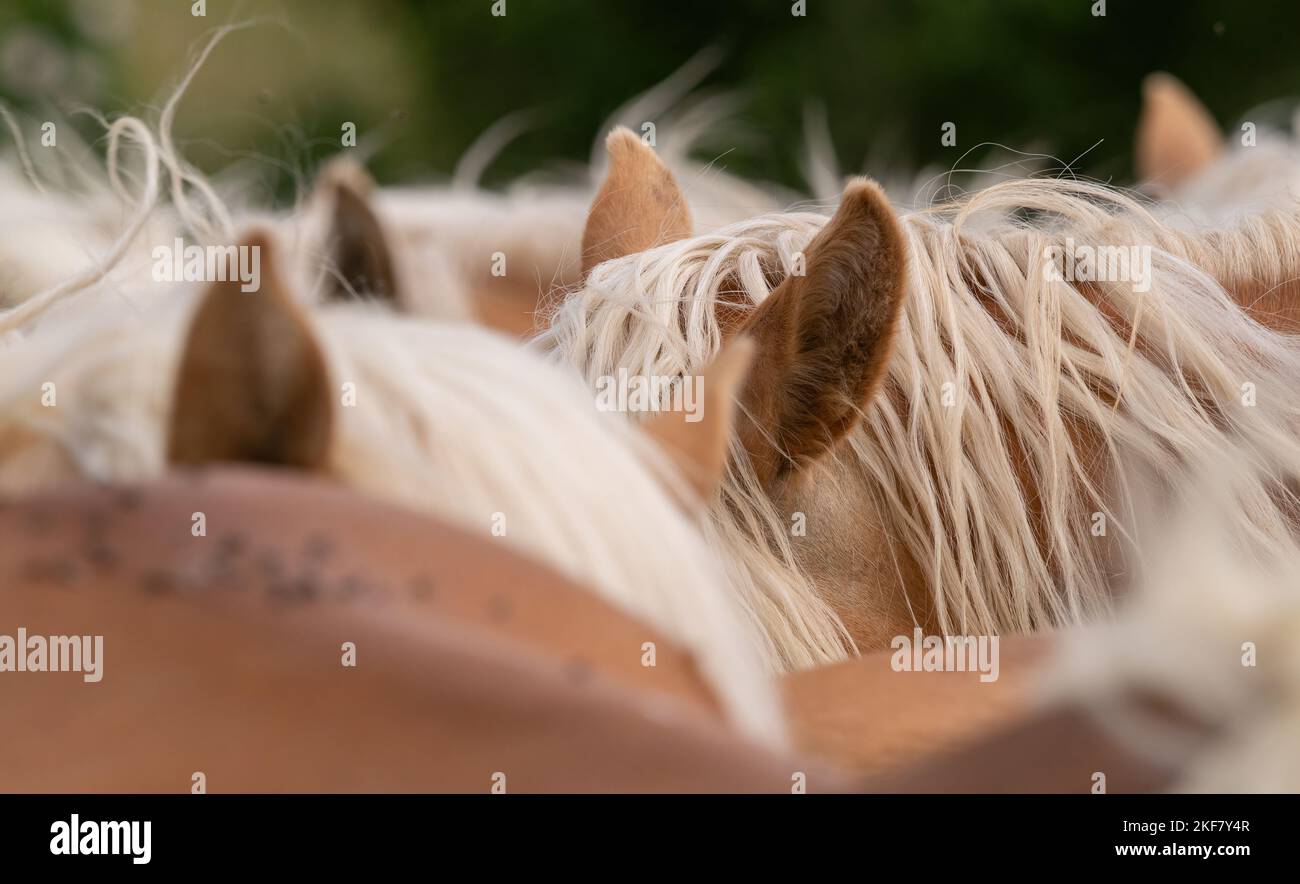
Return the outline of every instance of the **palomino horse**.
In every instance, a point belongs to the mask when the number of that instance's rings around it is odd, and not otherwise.
[[[1168,73],[1149,74],[1142,86],[1143,103],[1135,140],[1135,167],[1140,184],[1157,196],[1169,201],[1172,208],[1201,219],[1226,219],[1271,208],[1291,209],[1300,197],[1300,156],[1292,133],[1273,129],[1263,122],[1237,133],[1244,142],[1238,146],[1230,145],[1210,112],[1187,86]]]
[[[1065,704],[996,729],[970,748],[873,781],[848,777],[811,758],[774,753],[722,726],[715,696],[684,651],[667,638],[544,567],[500,548],[490,539],[298,473],[239,467],[210,467],[125,486],[75,482],[0,505],[0,532],[25,539],[0,549],[0,615],[32,636],[66,635],[70,629],[102,638],[99,654],[79,661],[100,680],[87,685],[81,672],[6,674],[4,701],[28,711],[10,724],[0,775],[4,788],[27,792],[375,792],[648,792],[900,790],[1083,791],[1098,764],[1107,771],[1111,791],[1159,788],[1167,774],[1107,738],[1077,705]],[[840,706],[881,707],[880,699],[842,673],[825,687],[841,690]],[[950,690],[931,692],[923,681],[909,683],[917,722],[953,698]],[[655,642],[657,664],[646,668],[624,652],[628,642]],[[191,511],[199,505],[216,531],[206,539],[191,535]],[[97,752],[83,751],[87,732],[98,734]]]
[[[1079,182],[1031,180],[994,185],[957,204],[899,217],[870,182],[852,182],[833,218],[810,214],[771,215],[694,237],[687,204],[668,170],[630,132],[612,134],[611,172],[592,209],[584,242],[585,283],[560,308],[540,343],[593,384],[618,372],[670,380],[697,374],[732,337],[748,336],[758,349],[721,493],[712,501],[712,541],[727,557],[747,611],[762,628],[773,665],[802,667],[886,646],[916,625],[946,633],[1025,632],[1084,621],[1107,610],[1124,572],[1141,555],[1133,490],[1142,478],[1163,489],[1232,459],[1268,466],[1238,485],[1232,511],[1265,549],[1290,547],[1292,496],[1283,481],[1300,470],[1300,407],[1290,393],[1300,372],[1300,350],[1244,314],[1228,293],[1245,284],[1283,278],[1293,270],[1266,242],[1300,239],[1300,218],[1279,213],[1238,228],[1191,233],[1171,229],[1121,193]]]
[[[78,310],[46,315],[27,335],[0,350],[0,490],[26,493],[72,476],[127,482],[156,476],[172,465],[244,460],[317,470],[372,496],[436,514],[545,561],[697,653],[700,671],[737,727],[761,740],[780,742],[783,728],[777,695],[759,659],[749,624],[739,617],[723,572],[700,539],[689,511],[697,494],[654,447],[609,416],[597,413],[580,385],[509,341],[468,325],[415,322],[361,305],[303,310],[289,291],[273,239],[257,236],[244,245],[260,254],[260,289],[244,293],[238,281],[214,283],[207,289],[138,282],[125,309],[118,287],[102,302],[93,288],[75,295]],[[717,440],[704,444],[700,463],[721,462],[730,391],[743,370],[744,350],[720,362],[704,425],[717,424]],[[690,478],[702,482],[707,469],[696,468]],[[673,456],[689,456],[678,444]]]
[[[1241,633],[1262,640],[1261,654],[1283,661],[1296,626],[1294,592],[1224,607],[1205,602],[1251,594],[1245,569],[1206,567],[1215,540],[1201,534],[1196,557],[1177,552],[1183,573],[1111,635],[1086,635],[1093,672],[1038,712],[986,719],[985,736],[935,755],[935,732],[952,728],[952,707],[972,704],[949,672],[939,686],[928,676],[862,677],[867,659],[795,675],[787,685],[796,722],[823,693],[834,692],[806,749],[889,774],[886,779],[854,780],[811,758],[775,754],[725,728],[715,694],[676,643],[546,568],[441,520],[384,504],[327,481],[283,470],[209,467],[131,484],[72,483],[0,504],[0,533],[23,540],[0,548],[0,616],[32,637],[82,633],[100,638],[97,653],[77,659],[83,672],[6,674],[4,701],[28,711],[10,725],[0,782],[18,791],[108,792],[447,791],[789,791],[796,783],[807,790],[1084,791],[1104,769],[1109,792],[1161,788],[1180,767],[1188,784],[1215,791],[1292,786],[1290,720],[1262,698],[1285,664],[1249,673],[1215,647]],[[1143,699],[1161,656],[1172,652],[1170,682],[1183,709],[1182,746],[1128,745],[1091,712],[1097,697]],[[1210,730],[1190,717],[1207,713],[1237,738],[1204,741]],[[196,538],[191,530],[194,507],[200,507],[214,533]],[[647,668],[626,647],[655,645],[655,665]],[[836,728],[826,715],[856,721],[857,736]],[[81,752],[87,731],[100,735],[99,752]]]
[[[1143,106],[1136,137],[1135,164],[1141,184],[1162,201],[1161,210],[1172,222],[1229,222],[1255,227],[1258,246],[1266,252],[1264,260],[1290,270],[1286,273],[1255,278],[1250,267],[1238,268],[1240,284],[1230,291],[1251,316],[1269,327],[1292,334],[1300,333],[1300,276],[1296,242],[1281,225],[1268,222],[1269,215],[1300,212],[1300,150],[1293,135],[1262,126],[1251,128],[1249,146],[1229,148],[1212,115],[1187,87],[1169,74],[1153,74],[1143,83]]]
[[[0,326],[9,340],[0,358],[9,367],[0,397],[0,486],[10,493],[28,493],[68,475],[129,482],[163,473],[169,460],[251,459],[321,470],[373,495],[442,514],[475,530],[501,526],[499,543],[532,553],[684,641],[708,645],[699,667],[713,686],[715,663],[737,684],[735,700],[722,703],[743,728],[768,738],[780,730],[771,684],[749,684],[746,624],[729,625],[734,597],[680,507],[712,492],[724,459],[731,394],[744,360],[744,347],[720,362],[705,389],[705,421],[688,425],[667,415],[654,432],[675,469],[618,424],[591,414],[590,401],[544,364],[470,328],[404,322],[358,305],[321,307],[312,291],[327,264],[325,302],[359,293],[367,299],[392,299],[399,278],[380,224],[368,207],[368,183],[353,166],[335,165],[325,174],[316,204],[327,209],[300,226],[270,218],[278,237],[257,242],[265,284],[257,294],[237,292],[234,284],[216,285],[198,306],[192,285],[146,282],[155,245],[171,245],[180,230],[203,226],[193,206],[158,206],[164,176],[187,176],[198,193],[212,193],[138,122],[126,117],[111,126],[110,156],[122,157],[121,140],[135,140],[144,159],[136,208],[127,231],[94,240],[55,225],[69,252],[97,259],[87,270],[71,260],[13,309],[0,315]],[[829,674],[827,683],[806,679],[787,685],[800,740],[865,766],[906,759],[955,738],[954,714],[940,733],[920,734],[925,715],[891,716],[900,726],[861,739],[863,715],[831,714],[846,678],[872,694],[886,658]],[[667,587],[681,595],[657,614],[646,614],[648,596]],[[984,689],[965,720],[982,727],[992,722]],[[950,710],[959,692],[945,682],[936,688]],[[616,501],[603,492],[613,480],[626,490]],[[918,683],[907,697],[923,707],[926,692]],[[717,618],[731,638],[707,637]],[[183,346],[185,322],[197,307],[188,342]]]
[[[14,721],[0,779],[7,791],[184,792],[197,770],[209,791],[649,791],[788,790],[793,770],[806,770],[816,791],[835,787],[831,774],[775,757],[726,728],[716,692],[674,641],[539,563],[506,550],[491,537],[375,500],[330,482],[286,470],[214,466],[132,484],[70,483],[0,505],[0,532],[22,540],[0,548],[0,610],[10,638],[19,625],[32,637],[76,633],[101,637],[100,654],[80,659],[94,684],[78,673],[7,672],[1,681],[7,706],[29,710]],[[194,509],[207,516],[208,537],[191,534]],[[76,750],[87,731],[98,735],[96,752]]]

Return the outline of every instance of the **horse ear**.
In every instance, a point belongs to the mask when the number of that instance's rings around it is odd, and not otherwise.
[[[221,461],[245,461],[315,468],[325,463],[333,419],[333,404],[324,357],[303,312],[290,297],[277,270],[274,250],[265,234],[256,233],[243,246],[259,256],[260,286],[256,291],[244,292],[239,281],[213,282],[204,295],[191,324],[181,359],[172,405],[168,449],[169,462],[176,464],[196,464]]]
[[[326,246],[338,276],[330,275],[327,285],[327,299],[332,300],[348,300],[360,294],[391,302],[401,302],[404,294],[386,232],[371,205],[374,182],[363,168],[351,159],[336,159],[326,166],[316,188],[330,213]]]
[[[605,142],[610,161],[606,177],[591,206],[582,240],[582,274],[584,278],[597,264],[689,236],[692,231],[692,222],[686,201],[672,174],[649,146],[627,128],[619,127],[612,131]]]
[[[1166,191],[1175,188],[1215,160],[1223,150],[1223,136],[1209,111],[1181,81],[1167,73],[1154,73],[1145,78],[1143,85],[1143,106],[1136,136],[1135,164],[1139,179]]]
[[[737,396],[752,361],[755,348],[751,339],[742,336],[727,343],[698,379],[700,387],[696,416],[686,411],[665,411],[643,425],[644,430],[670,459],[698,497],[693,503],[707,502],[721,484],[726,465],[728,442],[732,433]]]
[[[788,276],[749,317],[740,330],[755,341],[758,353],[742,398],[743,411],[738,434],[761,481],[769,482],[822,456],[858,422],[862,409],[883,379],[905,296],[906,244],[898,219],[878,185],[864,178],[849,182],[837,211],[806,249],[805,274]]]

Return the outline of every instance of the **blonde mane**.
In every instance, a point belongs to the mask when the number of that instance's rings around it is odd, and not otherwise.
[[[1181,770],[1175,790],[1202,793],[1295,791],[1300,788],[1300,766],[1295,749],[1300,733],[1300,596],[1295,592],[1295,575],[1300,572],[1300,546],[1262,547],[1247,526],[1234,523],[1233,484],[1249,478],[1252,467],[1235,459],[1178,493],[1176,503],[1164,513],[1142,515],[1153,522],[1138,592],[1125,601],[1115,621],[1063,633],[1060,650],[1040,687],[1044,699],[1084,705],[1094,723],[1138,756]],[[1183,710],[1177,719],[1160,713],[1160,709]],[[1207,747],[1203,738],[1207,731],[1216,735]]]
[[[580,384],[503,338],[465,324],[443,324],[398,318],[373,309],[355,306],[318,309],[313,314],[336,388],[355,383],[356,406],[339,408],[327,473],[364,492],[446,518],[488,534],[498,513],[506,531],[499,541],[539,558],[690,649],[730,717],[748,734],[771,743],[782,740],[781,711],[756,649],[715,559],[665,487],[673,479],[649,443],[625,425],[596,411]],[[140,480],[164,472],[167,417],[183,332],[195,301],[193,292],[169,291],[149,309],[131,310],[114,301],[83,304],[80,315],[49,324],[0,353],[0,491],[11,492],[69,473],[107,482]],[[58,394],[55,408],[41,404],[42,384],[49,382]]]
[[[0,313],[0,493],[24,492],[64,476],[130,482],[165,471],[165,437],[181,343],[201,286],[150,280],[151,250],[183,235],[187,243],[224,244],[251,224],[273,228],[291,290],[308,308],[335,384],[356,384],[356,406],[339,408],[328,472],[354,488],[488,532],[497,512],[506,519],[502,543],[533,555],[682,644],[692,653],[727,714],[743,732],[773,745],[784,741],[783,715],[749,626],[738,610],[718,562],[676,502],[684,488],[656,447],[621,423],[597,412],[582,386],[506,340],[467,324],[408,320],[363,305],[316,307],[322,277],[334,271],[322,244],[320,207],[309,202],[287,216],[227,207],[226,198],[178,156],[169,135],[170,119],[188,81],[229,28],[222,28],[203,48],[154,127],[131,115],[104,122],[108,148],[103,171],[93,169],[89,152],[67,160],[68,170],[90,189],[46,189],[29,164],[0,181],[22,204],[7,199],[2,221],[16,226],[40,216],[43,225],[27,251],[4,254],[9,281]],[[454,244],[426,240],[401,250],[430,312],[456,317],[459,293],[438,291],[458,284]],[[539,229],[542,221],[530,215],[524,228]],[[491,202],[491,219],[505,214]],[[93,224],[83,220],[93,204]]]
[[[1189,218],[1194,222],[1222,223],[1237,220],[1264,211],[1289,207],[1300,198],[1300,151],[1289,136],[1278,134],[1254,147],[1230,150],[1210,165],[1180,185],[1168,197],[1164,212],[1175,223]]]
[[[1233,498],[1239,517],[1266,547],[1290,544],[1290,492],[1280,484],[1300,471],[1300,404],[1292,393],[1300,374],[1300,352],[1292,341],[1260,327],[1236,305],[1220,282],[1243,278],[1275,285],[1299,272],[1300,212],[1274,212],[1232,230],[1196,233],[1174,231],[1125,194],[1093,184],[1043,179],[997,183],[963,201],[903,217],[910,252],[908,296],[883,392],[864,408],[864,422],[838,449],[869,477],[890,533],[920,568],[944,632],[1020,632],[1083,621],[1107,612],[1116,579],[1105,542],[1116,541],[1125,557],[1141,555],[1130,490],[1133,476],[1155,476],[1171,484],[1227,457],[1252,460],[1264,471]],[[756,306],[793,267],[826,218],[820,214],[772,214],[601,265],[558,310],[540,344],[591,382],[622,367],[651,377],[699,374],[723,341],[718,304]],[[730,557],[747,611],[764,632],[773,665],[804,666],[841,658],[851,651],[845,629],[794,561],[788,519],[763,492],[733,439],[732,467],[712,511],[715,538]],[[1048,247],[1150,247],[1151,287],[1145,293],[1126,281],[1075,283],[1046,274]],[[1103,482],[1095,470],[1098,455],[1109,472]]]

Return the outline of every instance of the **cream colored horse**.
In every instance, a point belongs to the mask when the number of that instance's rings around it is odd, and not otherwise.
[[[1140,183],[1161,200],[1161,211],[1172,223],[1223,222],[1257,226],[1262,261],[1295,267],[1300,246],[1281,229],[1268,229],[1258,218],[1276,212],[1300,214],[1300,149],[1293,134],[1250,122],[1251,129],[1235,133],[1245,144],[1230,144],[1209,111],[1186,86],[1169,74],[1152,74],[1143,83],[1143,106],[1136,136],[1135,163]],[[1254,274],[1251,267],[1241,266],[1235,274],[1241,282],[1231,293],[1254,318],[1270,327],[1293,334],[1300,333],[1300,274],[1294,273],[1277,278]]]
[[[751,616],[764,629],[770,660],[795,668],[841,658],[852,649],[879,649],[917,625],[946,633],[1025,632],[1088,620],[1104,612],[1142,548],[1132,510],[1138,477],[1168,488],[1225,459],[1267,465],[1270,472],[1244,481],[1234,502],[1236,516],[1273,549],[1291,545],[1290,492],[1274,479],[1300,470],[1300,411],[1291,392],[1300,373],[1300,350],[1244,314],[1228,293],[1295,274],[1294,255],[1267,248],[1274,241],[1300,242],[1300,219],[1279,212],[1235,228],[1190,233],[1169,228],[1124,194],[1083,183],[1031,179],[992,186],[960,203],[899,217],[869,181],[850,184],[834,217],[796,213],[761,217],[711,234],[693,235],[687,204],[668,170],[630,132],[611,135],[612,170],[591,211],[584,248],[585,284],[562,305],[541,343],[592,383],[623,368],[634,375],[682,377],[697,373],[729,339],[750,336],[758,349],[722,491],[713,501],[712,542],[727,555]],[[1103,259],[1102,272],[1080,270],[1080,255]],[[1120,253],[1133,262],[1106,274]]]
[[[716,559],[700,540],[692,516],[697,495],[654,447],[609,416],[597,413],[581,386],[502,337],[468,325],[417,322],[360,304],[304,309],[289,288],[279,247],[269,234],[259,234],[243,244],[261,251],[261,286],[252,293],[229,281],[202,287],[137,280],[132,291],[86,289],[0,351],[0,493],[27,493],[76,475],[106,481],[130,481],[160,475],[170,466],[245,460],[315,470],[375,498],[430,512],[547,563],[696,654],[700,670],[736,727],[771,744],[783,740],[783,721],[776,692]],[[744,370],[744,347],[719,363],[710,383],[719,394],[706,413],[719,441],[704,443],[702,463],[717,462],[729,418],[728,395]],[[647,651],[639,645],[625,650],[637,659]]]

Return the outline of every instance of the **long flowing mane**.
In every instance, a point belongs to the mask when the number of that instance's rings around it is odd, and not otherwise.
[[[1300,471],[1300,405],[1293,395],[1300,359],[1296,344],[1251,320],[1224,289],[1234,279],[1272,286],[1300,274],[1300,211],[1273,212],[1228,230],[1182,233],[1161,222],[1140,203],[1110,188],[1077,181],[1029,179],[996,184],[964,200],[903,217],[910,253],[909,292],[883,392],[864,408],[864,422],[838,450],[868,475],[893,538],[919,565],[944,631],[1023,631],[1083,621],[1107,611],[1124,558],[1142,554],[1131,504],[1134,476],[1155,476],[1168,483],[1235,456],[1263,468],[1234,498],[1240,517],[1266,547],[1290,544],[1293,497],[1282,481]],[[718,310],[750,309],[792,270],[826,217],[791,212],[766,216],[600,265],[559,309],[539,343],[592,382],[622,367],[651,376],[697,375],[719,349],[724,333]],[[747,609],[768,637],[768,652],[776,665],[799,666],[840,658],[850,651],[843,627],[795,562],[788,539],[788,514],[776,512],[733,441],[732,467],[712,511],[715,538],[731,555]],[[1076,248],[1149,248],[1150,288],[1127,281],[1072,281],[1047,272],[1047,255]]]

